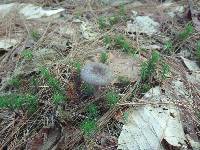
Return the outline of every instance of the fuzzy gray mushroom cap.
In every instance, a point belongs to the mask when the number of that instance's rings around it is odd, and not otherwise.
[[[93,62],[94,63],[89,63],[85,65],[81,71],[81,79],[90,84],[95,85],[106,85],[110,83],[112,81],[113,77],[112,71],[111,71],[107,65],[101,63],[97,63]]]

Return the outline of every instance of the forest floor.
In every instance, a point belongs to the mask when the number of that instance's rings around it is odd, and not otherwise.
[[[0,149],[25,149],[30,150],[65,149],[74,150],[87,149],[112,150],[116,149],[129,150],[170,150],[187,149],[200,150],[200,0],[170,0],[166,1],[150,0],[129,0],[125,1],[117,0],[75,0],[10,0],[5,2],[0,2]]]

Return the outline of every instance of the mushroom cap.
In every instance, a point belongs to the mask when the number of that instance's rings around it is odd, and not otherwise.
[[[112,72],[107,65],[101,63],[91,62],[93,63],[88,63],[82,68],[81,73],[81,79],[90,84],[95,85],[106,85],[110,83],[112,81],[113,77]]]

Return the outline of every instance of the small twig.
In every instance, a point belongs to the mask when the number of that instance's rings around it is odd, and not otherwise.
[[[148,105],[150,104],[151,105],[159,105],[164,104],[162,105],[171,104],[173,103],[165,102],[143,102],[141,103],[132,102],[128,103],[120,103],[117,105],[122,106],[131,106],[129,105],[134,106]]]

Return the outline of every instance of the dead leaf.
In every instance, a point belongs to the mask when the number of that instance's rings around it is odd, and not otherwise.
[[[174,146],[180,148],[186,147],[184,132],[182,126],[178,109],[175,106],[171,105],[160,107],[155,107],[148,105],[144,106],[135,110],[131,109],[128,111],[129,115],[127,122],[128,123],[124,125],[121,133],[118,140],[118,148],[121,149],[126,150],[130,150],[135,149],[133,150],[148,149],[160,149],[160,150],[164,149],[164,148],[161,143],[162,140],[166,140],[169,144]]]
[[[67,95],[71,102],[73,102],[77,100],[78,100],[78,96],[77,93],[76,88],[73,82],[69,82],[67,85]]]
[[[183,57],[180,58],[183,60],[183,61],[185,65],[189,70],[193,72],[198,71],[200,71],[200,70],[199,66],[198,66],[196,61],[192,61]]]
[[[192,84],[199,85],[196,87],[199,87],[200,83],[200,68],[197,63],[198,63],[198,62],[187,59],[183,57],[180,58],[184,61],[183,62],[190,72],[191,73],[186,74],[188,81],[192,83]]]
[[[101,134],[97,136],[96,140],[99,142],[97,143],[101,143],[98,145],[96,143],[95,148],[95,149],[99,149],[103,150],[110,149],[112,147],[114,150],[116,146],[117,148],[117,141],[116,137],[109,135],[108,134],[103,132],[102,134],[101,132]]]
[[[186,137],[190,143],[193,149],[194,150],[199,150],[200,148],[200,143],[195,141],[188,135],[186,135]]]
[[[26,19],[38,19],[42,17],[48,17],[57,15],[65,10],[63,8],[55,9],[43,9],[42,7],[31,4],[21,3],[9,3],[11,4],[6,4],[0,5],[0,14],[1,14],[0,16],[3,17],[7,15],[9,13],[14,9],[17,9],[17,13],[18,11],[21,15],[25,16]]]
[[[109,66],[115,74],[116,78],[119,76],[124,76],[129,78],[129,79],[133,81],[137,80],[138,76],[139,78],[140,62],[140,58],[133,58],[129,56],[123,55],[119,53],[114,53],[113,51],[113,53],[109,55],[109,61],[110,63],[108,64]]]
[[[26,150],[43,150],[52,149],[57,143],[61,137],[61,128],[58,126],[54,128],[42,128],[37,135],[35,135],[32,139],[28,141],[26,146]]]
[[[130,20],[127,24],[127,27],[126,32],[131,33],[144,33],[148,35],[152,35],[159,32],[159,26],[160,26],[158,22],[156,22],[148,16],[137,16],[134,21],[135,22],[130,22]]]
[[[180,149],[183,148],[187,149],[185,134],[183,128],[179,110],[174,104],[169,104],[153,106],[147,104],[144,106],[136,108],[132,108],[127,111],[128,117],[126,118],[126,122],[119,137],[118,142],[118,149],[128,150],[151,149],[156,149],[163,150],[167,147],[178,148]],[[148,92],[144,95],[143,99],[147,101],[160,102],[160,101],[165,102],[169,101],[170,95],[162,94],[161,88],[157,86],[157,87],[153,88]],[[182,83],[177,81],[177,82],[173,83],[180,88]],[[180,89],[176,89],[173,91],[179,91],[180,93]],[[186,93],[182,92],[181,95]]]
[[[1,39],[0,42],[0,49],[5,49],[6,50],[11,47],[15,46],[18,42],[17,40],[13,39]]]
[[[95,26],[90,23],[86,22],[82,22],[81,26],[80,27],[80,31],[85,39],[89,40],[93,40],[97,38],[96,37],[98,36],[98,33],[94,31],[96,30],[92,27]]]
[[[116,120],[119,122],[122,122],[123,118],[123,112],[120,110],[116,112],[114,118]]]

